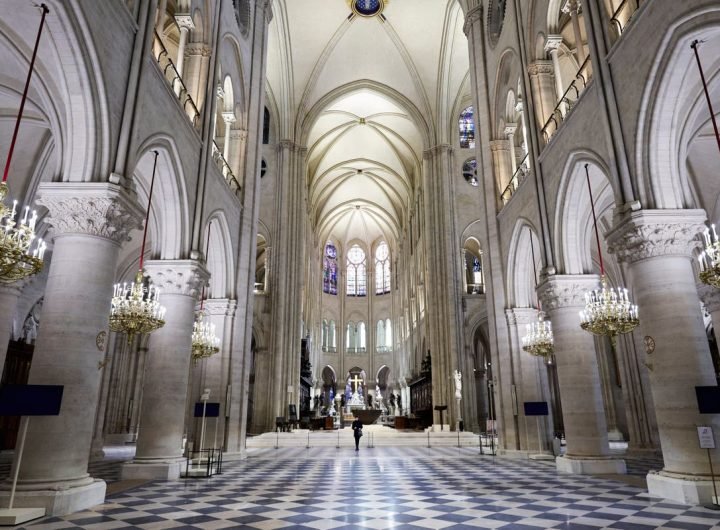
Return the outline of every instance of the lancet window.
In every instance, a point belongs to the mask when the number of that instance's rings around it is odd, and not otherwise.
[[[391,288],[390,259],[388,245],[383,241],[377,248],[375,254],[375,280],[376,294],[384,294],[390,292]]]
[[[328,242],[325,247],[324,251],[323,268],[323,292],[326,293],[336,295],[337,293],[337,252],[336,248],[332,242]]]
[[[459,129],[460,147],[472,149],[475,148],[475,134],[474,111],[473,107],[469,106],[460,113],[459,122]]]
[[[377,333],[376,340],[376,351],[379,353],[384,353],[392,351],[392,339],[391,322],[389,318],[385,320],[380,319],[377,323],[376,332]]]
[[[364,296],[367,294],[366,285],[366,257],[365,253],[358,245],[354,245],[348,252],[347,261],[347,282],[346,287],[348,296]]]
[[[365,322],[354,323],[353,321],[349,321],[346,330],[346,352],[351,353],[362,353],[366,351],[366,329]]]

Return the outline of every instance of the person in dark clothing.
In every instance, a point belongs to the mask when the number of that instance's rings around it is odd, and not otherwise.
[[[360,437],[363,435],[362,430],[363,425],[360,419],[356,418],[352,423],[352,427],[354,434],[355,443],[357,452],[359,449],[359,445]]]

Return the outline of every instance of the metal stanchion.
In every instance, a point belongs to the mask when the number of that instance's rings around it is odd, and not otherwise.
[[[428,431],[427,434],[428,437],[427,446],[429,448],[431,447],[430,440],[430,431]]]
[[[278,431],[276,427],[276,444],[275,449],[277,450],[279,447],[279,429]]]
[[[306,450],[310,448],[310,431],[308,431],[307,440]]]

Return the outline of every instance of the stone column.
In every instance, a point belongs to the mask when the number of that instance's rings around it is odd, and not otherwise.
[[[223,157],[228,165],[230,164],[229,160],[231,143],[230,140],[232,136],[232,124],[236,122],[236,118],[234,112],[230,111],[222,112],[222,116],[225,126],[225,131],[223,147]]]
[[[579,65],[583,64],[586,58],[586,55],[582,41],[582,37],[579,20],[580,6],[579,0],[567,0],[563,6],[562,11],[570,15],[573,29],[573,32],[576,43],[577,56]]]
[[[183,70],[183,81],[197,107],[201,113],[205,100],[206,85],[210,71],[210,58],[212,50],[206,43],[200,42],[192,42],[187,44],[184,52],[186,66]]]
[[[511,176],[514,176],[517,169],[517,159],[515,149],[515,142],[514,137],[517,127],[517,123],[508,123],[505,127],[504,132],[508,141],[510,156],[511,172]]]
[[[19,298],[22,290],[22,283],[17,282],[7,285],[0,285],[0,377],[4,369],[7,352],[8,344],[13,337],[13,324]]]
[[[523,139],[521,146],[522,147],[524,164],[526,169],[529,169],[529,162],[527,158],[529,148],[527,124],[524,109],[525,105],[523,99],[518,95],[518,100],[515,107],[516,112],[519,114],[522,129]]]
[[[209,274],[203,265],[195,260],[156,260],[146,262],[145,270],[155,286],[160,288],[160,303],[166,307],[165,325],[150,335],[140,416],[139,432],[135,460],[122,466],[122,479],[175,479],[179,477],[182,458],[182,442],[185,429],[185,407],[188,387],[191,350],[191,338],[196,300],[203,283],[207,281]]]
[[[105,354],[95,345],[98,334],[107,332],[113,285],[120,244],[127,239],[129,231],[138,227],[142,218],[142,210],[119,186],[106,183],[45,183],[40,186],[38,203],[49,209],[48,223],[54,228],[54,245],[45,292],[41,326],[39,331],[29,378],[29,384],[64,385],[60,415],[35,417],[30,422],[15,501],[17,507],[44,506],[50,515],[61,515],[85,509],[104,502],[105,482],[88,476],[87,470],[100,382],[98,364]],[[3,491],[0,496],[5,497],[9,492]]]
[[[556,459],[558,470],[564,472],[591,474],[626,473],[625,461],[609,457],[608,438],[601,385],[595,348],[594,336],[581,328],[578,314],[585,306],[585,293],[600,286],[596,275],[553,275],[546,278],[538,288],[539,295],[552,323],[554,334],[556,366],[561,393],[561,398],[567,444],[567,454]]]
[[[175,66],[178,74],[182,80],[185,58],[185,49],[189,33],[195,28],[192,17],[189,13],[175,14],[175,20],[179,28],[180,34],[179,40],[177,61]],[[177,83],[175,87],[176,94],[179,94],[181,87],[180,83]]]
[[[516,382],[518,409],[518,420],[520,449],[531,454],[549,453],[551,434],[549,427],[552,423],[552,416],[549,409],[549,416],[541,417],[528,417],[524,415],[523,402],[533,402],[546,401],[542,373],[545,369],[543,358],[532,355],[522,350],[522,338],[526,333],[527,325],[538,321],[538,311],[533,308],[513,308],[509,310],[513,313],[516,322],[513,346],[517,361],[517,373]]]
[[[706,450],[699,448],[696,425],[712,425],[717,437],[720,432],[720,415],[699,415],[695,386],[717,386],[715,378],[696,288],[696,279],[691,261],[693,250],[701,243],[694,237],[704,229],[705,212],[701,210],[638,210],[627,213],[617,221],[615,227],[608,235],[609,250],[617,255],[619,261],[628,264],[632,292],[639,307],[641,323],[638,333],[654,341],[655,350],[646,356],[665,467],[661,472],[649,474],[647,478],[649,493],[679,502],[697,504],[710,501],[712,493]],[[713,461],[720,459],[720,449],[711,450]]]
[[[557,101],[560,101],[560,108],[563,116],[567,115],[567,104],[562,99],[564,94],[565,88],[563,84],[559,60],[559,48],[563,41],[563,37],[560,35],[548,35],[546,39],[545,48],[546,53],[549,53],[553,64],[556,89]]]
[[[556,91],[554,77],[554,70],[552,62],[548,61],[536,61],[528,66],[528,71],[535,104],[536,119],[540,130],[542,129],[553,114],[557,101],[555,95]]]
[[[509,184],[512,177],[510,162],[509,146],[507,140],[494,140],[490,142],[491,155],[492,153],[493,168],[496,180],[497,192],[497,196],[506,202],[509,197],[501,197]]]

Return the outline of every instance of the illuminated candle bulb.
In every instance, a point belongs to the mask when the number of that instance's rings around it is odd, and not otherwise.
[[[25,225],[27,224],[29,211],[30,210],[29,206],[26,206],[25,209],[24,218],[23,216],[22,224]]]
[[[32,216],[30,220],[30,225],[29,225],[31,230],[34,230],[35,228],[36,223],[37,219],[37,213],[34,209],[32,212]]]
[[[715,226],[715,224],[712,224],[712,229],[714,236],[714,241],[718,242],[718,238]]]
[[[11,220],[12,218],[13,222],[16,214],[16,207],[18,203],[18,201],[17,200],[13,200],[13,206],[11,216]]]

